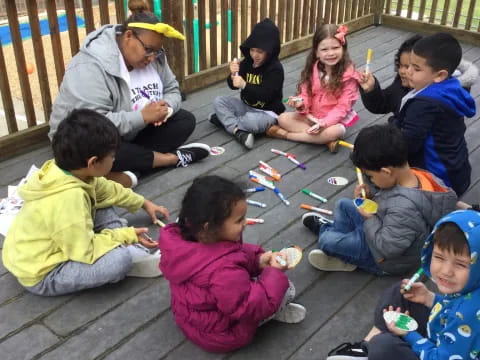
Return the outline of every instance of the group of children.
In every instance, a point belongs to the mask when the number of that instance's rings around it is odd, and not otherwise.
[[[454,38],[446,34],[436,34],[410,42],[399,50],[396,59],[398,76],[390,88],[382,91],[373,75],[356,71],[348,55],[345,26],[323,25],[314,34],[312,48],[301,76],[297,96],[287,98],[287,105],[295,108],[295,112],[284,112],[282,88],[284,75],[279,59],[280,45],[278,29],[272,21],[266,19],[256,25],[241,47],[244,59],[230,63],[229,87],[241,90],[240,99],[221,97],[216,99],[210,121],[230,133],[247,148],[252,148],[256,133],[297,141],[325,144],[334,152],[347,127],[359,119],[352,107],[357,99],[359,84],[364,102],[378,106],[374,112],[395,112],[392,124],[371,126],[360,130],[350,158],[375,186],[357,185],[353,197],[360,197],[363,192],[378,204],[378,212],[373,215],[355,207],[351,199],[341,199],[336,204],[333,224],[318,214],[308,213],[302,219],[304,225],[318,236],[319,248],[310,252],[309,261],[316,268],[327,271],[351,271],[357,267],[377,275],[398,274],[405,275],[422,266],[444,296],[435,295],[418,282],[405,292],[405,281],[388,291],[376,309],[375,326],[362,343],[344,344],[331,352],[328,359],[384,359],[391,356],[398,359],[477,358],[480,351],[478,314],[479,278],[477,259],[480,248],[480,213],[470,210],[454,211],[458,196],[469,187],[470,169],[463,116],[474,116],[474,101],[453,76],[461,60],[461,48]],[[65,294],[118,281],[127,276],[159,276],[163,273],[170,284],[172,310],[177,324],[188,338],[206,350],[216,352],[233,351],[251,342],[257,328],[270,319],[292,323],[301,322],[307,313],[305,307],[292,303],[296,290],[285,274],[284,254],[265,251],[260,247],[242,241],[247,206],[244,191],[235,183],[217,176],[196,178],[184,196],[178,220],[162,229],[158,243],[161,252],[151,252],[158,246],[146,234],[147,228],[126,227],[126,222],[116,214],[113,205],[135,211],[143,207],[155,223],[157,213],[169,218],[168,210],[103,177],[110,172],[120,140],[118,131],[109,119],[91,110],[75,110],[60,123],[52,144],[55,159],[47,162],[19,190],[25,202],[6,238],[2,252],[3,263],[26,289],[36,294],[49,296]],[[391,306],[400,311],[408,311],[421,324],[418,332],[402,333],[381,317],[383,310]]]

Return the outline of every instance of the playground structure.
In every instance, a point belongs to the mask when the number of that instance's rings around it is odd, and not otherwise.
[[[242,40],[246,38],[254,24],[265,17],[269,17],[276,22],[280,30],[282,46],[281,58],[295,54],[310,47],[312,36],[316,26],[321,23],[346,23],[352,32],[374,24],[394,26],[422,33],[449,31],[460,40],[478,45],[480,41],[478,11],[475,0],[441,2],[421,0],[397,1],[385,0],[175,0],[150,0],[151,9],[165,22],[182,31],[186,36],[186,42],[166,40],[167,55],[171,66],[185,92],[190,92],[224,79],[228,72],[228,61],[240,55],[238,47]],[[19,11],[18,1],[4,1],[12,45],[0,45],[0,91],[2,98],[4,119],[8,135],[0,137],[0,157],[23,151],[30,145],[45,140],[48,126],[42,119],[48,119],[52,105],[69,59],[77,52],[84,37],[90,32],[104,24],[123,22],[127,15],[126,0],[64,0],[62,6],[53,1],[45,1],[45,17],[48,21],[49,35],[41,36],[38,1],[24,0],[25,9],[31,32],[31,39],[23,40],[20,30]],[[58,10],[64,11],[69,31],[60,32]],[[79,28],[78,17],[84,20],[85,26]]]

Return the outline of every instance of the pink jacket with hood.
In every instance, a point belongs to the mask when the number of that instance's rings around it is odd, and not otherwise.
[[[215,243],[207,244],[183,240],[178,224],[171,224],[162,229],[159,239],[159,246],[162,254],[160,268],[170,284],[171,294],[171,307],[177,324],[182,330],[187,338],[205,350],[213,352],[228,352],[242,347],[251,342],[260,322],[274,314],[278,310],[288,286],[288,278],[282,271],[270,266],[262,270],[258,267],[260,255],[264,252],[260,246],[238,242],[223,241]]]
[[[342,80],[343,86],[338,94],[334,94],[321,84],[317,61],[314,66],[313,72],[311,80],[312,86],[312,96],[309,95],[306,84],[301,84],[301,92],[298,96],[302,98],[304,103],[304,110],[299,113],[305,115],[310,114],[319,119],[323,119],[327,127],[334,125],[342,121],[355,103],[358,98],[358,83],[360,75],[353,66],[348,67],[344,72]]]

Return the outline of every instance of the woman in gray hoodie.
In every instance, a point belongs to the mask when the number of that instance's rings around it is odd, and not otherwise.
[[[75,108],[90,108],[104,115],[113,122],[121,134],[122,142],[116,153],[112,172],[106,176],[127,186],[135,185],[138,173],[161,167],[187,165],[208,156],[210,148],[205,144],[196,143],[182,146],[195,128],[195,118],[193,114],[180,108],[181,98],[178,82],[168,65],[163,46],[164,36],[184,40],[183,35],[168,25],[159,22],[156,16],[148,11],[147,4],[143,1],[128,1],[132,14],[123,25],[106,25],[88,35],[79,51],[68,64],[60,89],[52,110],[49,136],[51,140],[60,122]]]

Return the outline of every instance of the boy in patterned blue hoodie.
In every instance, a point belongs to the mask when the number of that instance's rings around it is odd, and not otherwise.
[[[327,360],[363,359],[416,360],[443,360],[480,359],[480,264],[477,257],[480,252],[480,212],[469,210],[458,210],[447,215],[440,219],[426,241],[422,253],[422,269],[435,283],[438,289],[443,295],[437,294],[427,289],[423,283],[419,282],[414,283],[409,291],[403,290],[408,278],[390,288],[383,294],[375,312],[375,325],[363,342],[354,344],[343,344],[330,352]],[[418,330],[407,333],[396,328],[393,323],[384,323],[383,310],[394,310],[408,312],[419,324]]]

